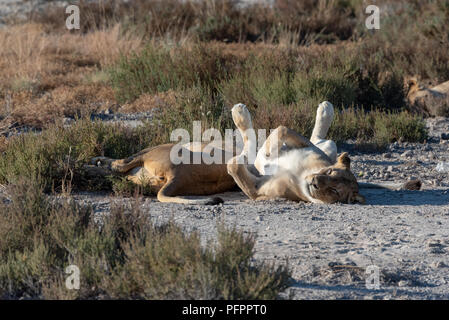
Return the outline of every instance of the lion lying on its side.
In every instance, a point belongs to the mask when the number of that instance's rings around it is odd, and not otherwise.
[[[449,80],[436,86],[431,88],[427,88],[419,84],[419,83],[416,77],[411,77],[413,78],[406,79],[405,84],[408,91],[406,97],[409,104],[413,107],[418,108],[418,111],[424,111],[427,115],[434,116],[447,116],[449,109]]]
[[[166,144],[146,149],[126,159],[116,160],[103,157],[93,158],[91,163],[100,167],[88,166],[90,169],[99,168],[102,175],[113,172],[122,174],[136,184],[147,183],[157,192],[158,201],[191,204],[216,204],[223,201],[218,197],[197,199],[186,196],[205,196],[232,190],[237,184],[248,197],[255,200],[280,198],[317,203],[364,203],[365,199],[359,193],[359,186],[355,177],[350,170],[350,159],[346,152],[337,157],[337,148],[333,141],[325,139],[334,116],[333,105],[324,101],[318,108],[315,126],[310,140],[283,126],[279,127],[272,132],[258,152],[254,165],[246,164],[252,141],[247,134],[252,125],[251,116],[245,105],[241,104],[235,105],[232,110],[233,119],[243,138],[244,144],[243,151],[224,164],[173,164],[170,158],[170,152],[174,144]],[[192,160],[198,150],[186,144],[186,151]],[[220,152],[224,155],[226,151],[216,148],[213,152]]]

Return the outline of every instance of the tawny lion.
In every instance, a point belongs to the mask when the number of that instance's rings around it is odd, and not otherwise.
[[[227,164],[173,164],[169,156],[174,144],[166,144],[148,148],[126,159],[116,160],[104,157],[97,157],[92,159],[93,166],[86,166],[90,169],[99,169],[103,175],[112,172],[122,174],[136,184],[149,184],[157,193],[158,201],[191,204],[216,204],[224,201],[217,197],[197,199],[190,196],[205,196],[229,191],[238,186],[249,198],[255,200],[280,198],[317,203],[364,203],[365,199],[359,192],[359,184],[350,169],[350,158],[346,152],[337,157],[337,148],[334,142],[326,139],[334,114],[333,105],[326,101],[318,106],[314,130],[310,140],[283,126],[279,127],[272,132],[258,152],[254,164],[247,163],[250,151],[253,147],[254,140],[247,134],[253,129],[250,113],[244,104],[236,104],[232,110],[233,120],[243,138],[244,146],[239,154],[230,154],[225,150],[216,147],[214,151],[222,153],[223,159],[227,156],[232,157]],[[194,147],[192,143],[182,147],[192,160],[197,152],[202,152],[206,144]],[[366,187],[384,187],[379,185],[365,184]]]
[[[447,115],[449,108],[449,80],[436,86],[431,88],[427,88],[419,84],[417,77],[413,77],[405,80],[405,84],[407,89],[407,94],[406,98],[408,103],[413,107],[418,108],[418,111],[424,111],[427,115],[434,116],[443,116]]]

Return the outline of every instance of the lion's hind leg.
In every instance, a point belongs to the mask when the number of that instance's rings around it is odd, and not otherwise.
[[[137,153],[127,158],[121,159],[114,159],[102,156],[95,157],[91,159],[90,164],[92,165],[106,167],[118,173],[125,173],[134,168],[143,165],[145,155],[157,147],[150,147],[145,149],[144,149]]]
[[[216,205],[224,202],[220,197],[218,197],[195,199],[179,195],[185,187],[186,181],[183,181],[183,179],[169,178],[163,187],[159,191],[157,195],[157,199],[161,202],[174,203],[185,204],[208,205]]]
[[[318,141],[326,139],[328,132],[333,120],[334,116],[334,110],[333,106],[330,102],[326,101],[320,104],[317,110],[315,125],[310,139],[312,143],[316,144]]]
[[[274,130],[273,130],[260,149],[257,154],[255,165],[256,169],[263,175],[271,175],[275,173],[279,170],[278,163],[278,159],[283,153],[292,149],[297,149],[309,147],[313,145],[309,140],[292,130],[284,126],[280,126]]]
[[[124,159],[114,159],[102,156],[95,157],[91,159],[90,164],[100,167],[106,167],[118,173],[125,173],[134,168],[142,165],[143,161],[142,157],[144,153],[140,152],[140,153]]]
[[[335,143],[331,140],[326,140],[326,138],[334,117],[334,109],[333,105],[329,102],[325,101],[320,104],[317,110],[317,112],[315,124],[310,141],[319,148],[330,158],[332,162],[336,163],[337,151],[337,147]]]

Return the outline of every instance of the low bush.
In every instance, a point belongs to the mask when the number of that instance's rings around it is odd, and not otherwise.
[[[290,274],[286,266],[275,266],[253,261],[254,249],[254,236],[218,224],[218,241],[205,247],[201,245],[199,234],[186,232],[172,222],[157,226],[139,208],[137,203],[131,206],[115,206],[108,215],[96,219],[91,208],[82,207],[71,201],[48,200],[38,183],[22,180],[9,187],[6,193],[10,198],[0,200],[0,299],[31,298],[36,299],[274,299],[290,284]],[[80,273],[80,290],[69,290],[66,286],[66,268],[70,265],[78,266]]]
[[[91,186],[83,173],[83,166],[88,163],[92,157],[102,155],[117,159],[126,157],[141,150],[152,143],[157,143],[157,131],[151,130],[151,126],[142,126],[134,130],[118,125],[110,125],[99,123],[93,123],[87,119],[78,121],[69,128],[56,124],[38,134],[23,134],[10,139],[0,159],[0,183],[15,183],[19,180],[26,179],[39,182],[46,192],[53,191],[70,191],[66,188],[80,189],[97,188],[102,186]]]

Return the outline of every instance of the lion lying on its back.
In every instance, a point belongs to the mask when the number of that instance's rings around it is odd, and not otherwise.
[[[183,164],[175,164],[171,161],[170,153],[175,144],[166,144],[146,149],[126,159],[116,160],[103,157],[92,158],[92,165],[87,169],[99,172],[103,175],[113,172],[124,175],[131,181],[137,184],[149,184],[157,193],[158,201],[191,204],[216,204],[223,201],[218,197],[197,199],[187,196],[205,196],[232,190],[237,185],[250,198],[255,200],[280,198],[317,203],[364,203],[365,199],[359,193],[359,184],[350,169],[350,158],[346,152],[337,157],[337,149],[334,142],[325,139],[334,115],[333,106],[328,102],[324,102],[318,107],[314,131],[310,140],[283,126],[279,127],[271,133],[257,154],[254,164],[248,164],[249,153],[253,146],[254,141],[248,134],[253,128],[250,114],[245,105],[237,103],[232,110],[232,117],[244,141],[243,150],[238,154],[231,154],[232,159],[222,164]],[[191,160],[201,151],[189,144],[184,146],[182,151],[186,153]],[[216,147],[214,151],[222,154],[224,159],[227,151]],[[202,144],[200,148],[202,152],[206,144]]]

